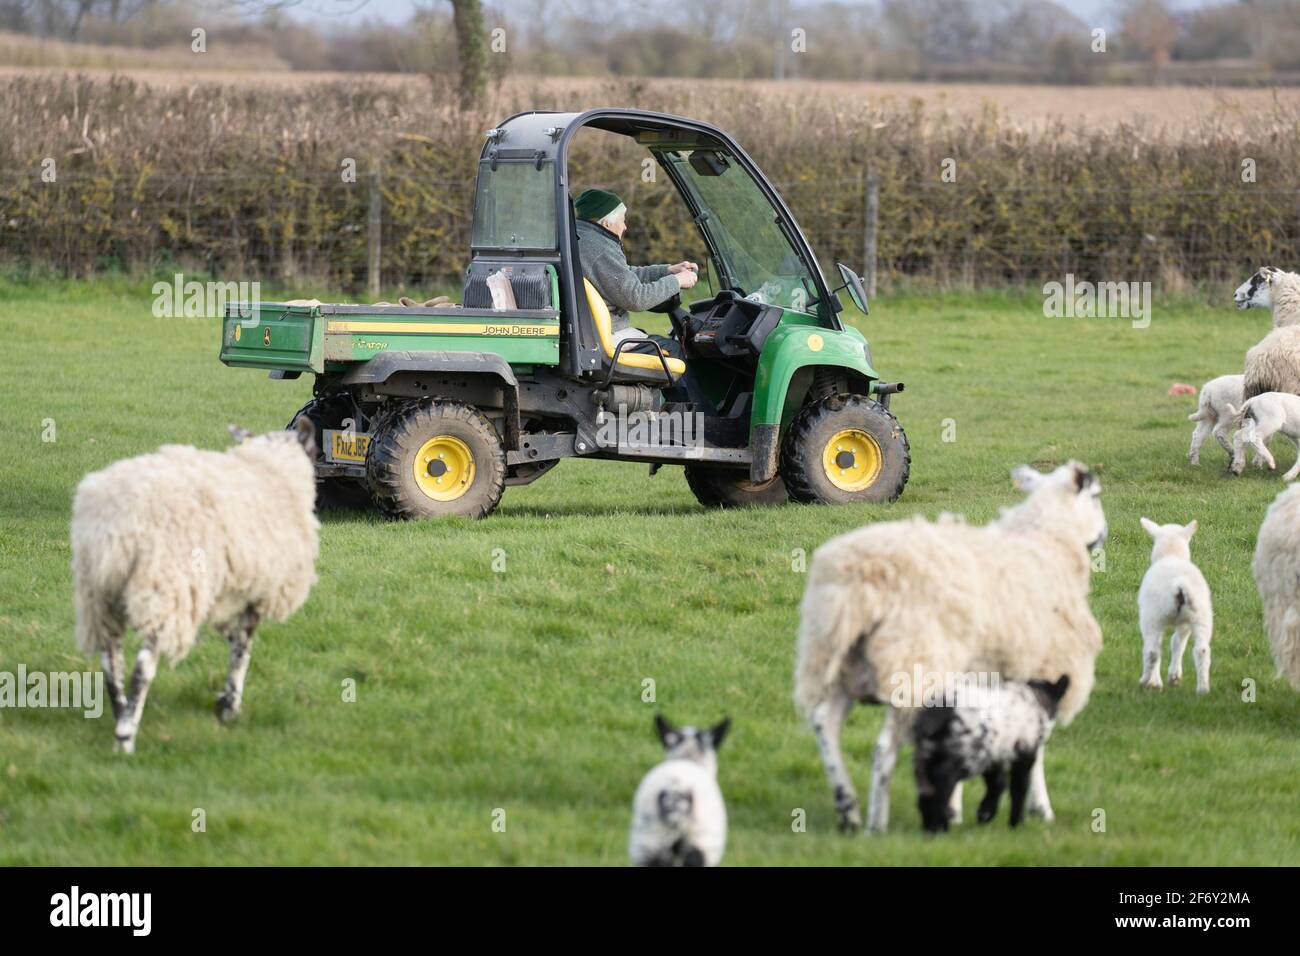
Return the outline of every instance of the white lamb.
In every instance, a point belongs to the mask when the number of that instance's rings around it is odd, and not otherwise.
[[[984,528],[947,515],[932,523],[919,518],[870,525],[827,542],[815,552],[802,605],[795,677],[795,703],[812,725],[844,831],[860,827],[859,804],[839,747],[841,726],[854,701],[891,703],[874,751],[868,826],[882,832],[888,824],[889,784],[900,744],[911,731],[920,692],[905,693],[914,675],[925,681],[978,672],[1013,680],[1069,678],[1069,689],[1060,706],[1061,721],[1066,724],[1085,706],[1094,682],[1094,663],[1103,639],[1088,602],[1092,550],[1104,540],[1106,529],[1098,479],[1082,465],[1072,461],[1045,475],[1023,465],[1011,474],[1028,497]],[[1031,776],[1030,808],[1049,820],[1053,818],[1040,755]],[[960,789],[953,790],[954,817],[960,806]]]
[[[1285,481],[1293,481],[1300,472],[1300,396],[1287,393],[1267,392],[1246,401],[1241,409],[1228,405],[1232,420],[1239,425],[1233,440],[1233,460],[1230,467],[1233,473],[1240,474],[1244,468],[1244,451],[1247,446],[1253,448],[1257,461],[1262,460],[1273,471],[1276,467],[1275,461],[1266,444],[1275,434],[1282,433],[1297,446],[1297,463],[1282,476]]]
[[[728,731],[730,720],[725,718],[713,728],[674,727],[661,716],[656,716],[655,725],[666,754],[665,759],[646,774],[635,792],[629,846],[630,861],[636,866],[717,866],[722,859],[727,835],[727,819],[725,805],[717,780],[717,751]]]
[[[1255,307],[1271,309],[1274,329],[1246,354],[1242,397],[1247,400],[1257,395],[1272,391],[1300,394],[1300,275],[1264,266],[1234,292],[1234,300],[1239,310]]]
[[[205,620],[231,644],[229,673],[215,709],[222,722],[233,720],[239,712],[254,632],[262,619],[284,620],[303,604],[315,579],[319,524],[315,515],[314,429],[304,418],[296,430],[272,433],[242,442],[223,453],[167,444],[154,453],[121,461],[83,478],[76,491],[71,526],[76,609],[76,642],[83,653],[100,655],[116,722],[116,749],[132,754],[147,693],[161,656],[177,662],[189,652]],[[123,633],[129,625],[143,638],[127,695],[124,683]]]
[[[1211,434],[1230,457],[1233,453],[1232,442],[1232,431],[1233,417],[1229,411],[1229,405],[1242,405],[1243,374],[1220,376],[1205,383],[1201,388],[1197,411],[1187,417],[1196,423],[1187,459],[1191,465],[1198,465],[1201,446]]]
[[[1198,694],[1209,693],[1213,615],[1210,590],[1203,574],[1190,559],[1190,541],[1198,526],[1195,520],[1184,526],[1175,524],[1159,525],[1143,516],[1140,524],[1154,540],[1150,565],[1141,583],[1138,594],[1139,621],[1143,641],[1141,686],[1159,690],[1162,686],[1160,671],[1161,646],[1165,632],[1171,632],[1168,681],[1172,687],[1182,680],[1182,662],[1188,641],[1192,637]]]
[[[1253,563],[1253,571],[1264,610],[1264,620],[1274,662],[1279,676],[1284,676],[1294,690],[1300,691],[1300,546],[1300,484],[1283,490],[1271,504],[1260,528]]]

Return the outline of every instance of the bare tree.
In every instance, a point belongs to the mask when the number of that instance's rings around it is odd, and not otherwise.
[[[487,35],[481,0],[450,0],[453,7],[453,21],[456,34],[459,65],[459,94],[461,107],[469,110],[480,101],[487,85]]]
[[[1152,82],[1159,82],[1170,60],[1173,47],[1178,35],[1178,25],[1164,0],[1131,0],[1124,9],[1121,19],[1121,40],[1127,46],[1142,53],[1148,61]]]

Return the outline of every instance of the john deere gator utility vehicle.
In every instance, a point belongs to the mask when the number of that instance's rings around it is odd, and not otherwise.
[[[316,424],[321,454],[317,468],[323,502],[369,502],[391,517],[485,516],[497,506],[505,486],[531,483],[567,457],[604,459],[682,465],[692,492],[706,506],[893,500],[909,478],[909,448],[888,399],[904,386],[880,380],[864,335],[841,321],[838,291],[845,289],[864,314],[868,308],[861,280],[847,266],[837,263],[842,285],[832,291],[787,205],[746,152],[721,129],[682,117],[629,109],[595,109],[580,113],[532,112],[517,114],[487,133],[478,168],[470,257],[460,306],[438,308],[270,303],[227,307],[220,356],[227,365],[268,369],[275,379],[314,373],[314,399],[297,413]],[[668,316],[683,358],[671,357],[650,339],[614,342],[608,306],[582,272],[567,167],[569,144],[586,127],[629,138],[646,149],[681,198],[708,252],[709,296],[684,307],[678,295],[656,307]]]

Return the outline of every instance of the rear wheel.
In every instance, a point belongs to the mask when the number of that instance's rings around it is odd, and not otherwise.
[[[780,474],[766,482],[756,484],[750,481],[744,471],[694,465],[687,465],[684,470],[688,485],[699,502],[706,507],[736,508],[741,507],[771,506],[787,502],[790,498]]]
[[[409,519],[451,515],[479,518],[491,513],[498,505],[503,492],[506,473],[506,455],[499,436],[491,422],[473,407],[458,402],[423,399],[403,406],[383,420],[371,440],[367,456],[368,484],[376,505],[389,517]]]
[[[835,394],[805,406],[794,418],[782,448],[780,469],[793,500],[808,503],[840,503],[895,500],[903,491],[910,473],[910,449],[902,427],[886,408],[866,396]]]

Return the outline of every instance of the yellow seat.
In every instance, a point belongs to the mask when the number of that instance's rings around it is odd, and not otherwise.
[[[612,333],[612,320],[607,304],[591,282],[584,278],[584,282],[589,305],[594,318],[601,346],[607,358],[612,359],[615,353],[615,344]],[[663,366],[658,356],[625,350],[619,354],[617,365],[622,367],[658,370],[662,372]],[[686,369],[685,361],[672,357],[666,357],[667,368],[674,377],[682,376]]]

